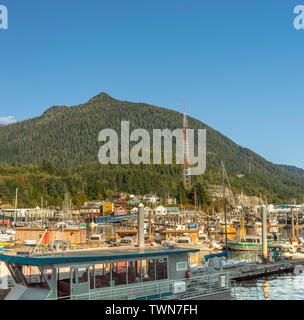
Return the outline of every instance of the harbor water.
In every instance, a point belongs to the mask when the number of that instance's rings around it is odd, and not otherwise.
[[[237,284],[235,291],[237,300],[304,300],[304,275],[302,274],[288,273],[276,276],[271,276],[261,279],[241,282]]]
[[[236,285],[235,292],[236,300],[304,300],[304,274],[294,273],[283,273],[281,274],[264,277],[260,279],[237,282]],[[259,252],[250,251],[252,252],[229,251],[229,258],[236,260],[245,260],[253,262],[258,260]],[[274,231],[279,235],[280,238],[290,238],[291,234],[291,228],[281,228]],[[200,252],[193,260],[197,263],[203,259],[204,252]],[[303,237],[304,233],[303,229],[295,230],[295,235]],[[239,230],[237,230],[237,235],[228,235],[228,238],[233,239],[238,237]],[[253,229],[247,229],[246,234],[254,234]],[[224,239],[224,235],[220,238]]]

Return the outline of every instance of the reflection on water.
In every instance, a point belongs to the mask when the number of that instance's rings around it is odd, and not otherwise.
[[[239,300],[304,300],[304,274],[286,274],[275,277],[268,277],[263,279],[257,280],[248,281],[237,284],[236,291],[236,299]]]
[[[304,274],[296,274],[290,273],[286,274],[266,277],[262,279],[246,281],[237,283],[236,288],[236,299],[239,300],[304,300]],[[237,260],[241,260],[245,259],[252,262],[258,260],[259,252],[251,251],[253,252],[229,251],[229,258]],[[291,228],[277,228],[268,231],[277,233],[279,239],[288,239],[291,235]],[[199,252],[201,253],[193,254],[191,261],[198,261],[192,263],[197,263],[202,262],[204,255],[209,253]],[[240,235],[240,228],[236,234],[232,234],[228,235],[228,238],[233,239],[238,239]],[[303,229],[295,229],[295,236],[303,236],[304,234]],[[224,239],[226,235],[213,235],[212,239]],[[255,230],[252,228],[247,228],[246,233],[249,234],[255,234]]]

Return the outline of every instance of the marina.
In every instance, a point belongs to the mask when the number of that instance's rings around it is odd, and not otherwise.
[[[262,206],[255,216],[262,221],[257,223],[244,222],[243,214],[229,223],[229,228],[225,228],[224,217],[211,220],[199,210],[191,216],[166,215],[158,219],[156,213],[139,203],[135,214],[129,214],[120,208],[112,217],[116,218],[122,215],[121,220],[106,220],[96,214],[82,220],[73,218],[71,210],[52,220],[44,220],[39,216],[28,221],[19,216],[19,226],[11,225],[10,220],[2,230],[3,239],[11,239],[10,243],[3,242],[0,256],[2,281],[4,285],[1,296],[7,300],[26,299],[53,300],[150,300],[237,299],[237,289],[241,283],[270,276],[293,272],[296,267],[304,265],[302,227],[297,221],[288,228],[284,225],[277,225]],[[266,256],[262,257],[266,247]],[[276,232],[270,232],[274,227]],[[209,226],[213,226],[212,233]]]

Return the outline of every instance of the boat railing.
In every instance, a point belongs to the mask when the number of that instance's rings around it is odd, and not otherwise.
[[[135,285],[130,285],[127,287],[112,287],[96,290],[92,290],[88,293],[71,295],[65,297],[61,297],[62,299],[81,300],[173,300],[181,300],[194,299],[205,296],[207,298],[209,296],[224,293],[228,299],[233,299],[234,295],[234,290],[235,284],[231,279],[229,273],[218,273],[218,274],[196,277],[188,279],[172,280],[164,280]]]

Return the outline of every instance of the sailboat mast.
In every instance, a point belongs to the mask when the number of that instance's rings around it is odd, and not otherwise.
[[[18,200],[18,188],[16,188],[16,192],[15,203],[15,219],[14,223],[16,223],[17,212]]]
[[[195,223],[197,223],[197,216],[196,203],[196,189],[195,191]]]
[[[224,169],[224,165],[223,161],[221,161],[222,169],[223,192],[224,209],[224,215],[225,231],[225,239],[226,249],[228,252],[228,246],[227,229],[227,222],[226,207],[226,203],[225,186],[225,180]]]

